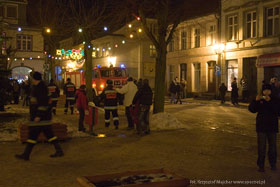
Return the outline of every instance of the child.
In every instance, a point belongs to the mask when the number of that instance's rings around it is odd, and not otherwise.
[[[221,104],[224,104],[225,102],[225,97],[227,89],[227,88],[223,82],[219,88],[221,100]]]
[[[258,157],[257,164],[259,167],[259,172],[265,172],[264,168],[266,151],[266,140],[269,146],[268,155],[270,165],[272,170],[276,170],[277,152],[276,139],[276,135],[278,132],[278,115],[277,101],[275,98],[271,97],[272,89],[271,85],[265,84],[262,88],[262,92],[263,96],[257,96],[256,99],[251,102],[249,106],[249,111],[253,113],[258,113],[256,119],[256,126],[258,145]]]
[[[79,126],[78,130],[81,131],[85,132],[84,123],[83,125],[85,115],[85,111],[88,107],[88,100],[86,94],[86,87],[85,85],[81,85],[79,89],[76,92],[76,105],[79,112]]]

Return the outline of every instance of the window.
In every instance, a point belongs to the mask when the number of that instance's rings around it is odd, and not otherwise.
[[[173,52],[174,50],[174,40],[172,39],[169,44],[169,52]]]
[[[238,24],[237,15],[233,15],[235,16],[229,16],[228,19],[228,40],[237,40],[238,38]]]
[[[257,26],[256,15],[256,11],[252,11],[254,12],[250,12],[246,14],[246,26],[245,24],[246,32],[246,38],[255,38],[257,34]]]
[[[195,29],[194,35],[195,37],[195,48],[201,47],[200,46],[200,29]]]
[[[93,70],[92,73],[92,77],[95,78],[99,78],[99,71],[97,70]]]
[[[7,17],[10,18],[17,18],[17,7],[15,6],[7,6]]]
[[[180,80],[187,80],[187,64],[185,63],[181,64],[180,65]]]
[[[156,49],[155,45],[150,45],[150,57],[155,57],[156,55]]]
[[[185,31],[181,31],[181,50],[186,50],[187,48],[187,32]]]
[[[171,83],[175,78],[175,66],[173,65],[169,65],[169,82]]]
[[[267,36],[271,36],[276,35],[280,33],[279,30],[279,5],[278,7],[268,8],[266,10],[266,34]]]
[[[209,28],[209,45],[214,45],[215,43],[216,29],[216,25],[211,25]]]
[[[17,42],[16,40],[17,45],[17,49],[19,50],[28,51],[32,51],[32,36],[28,35],[18,35],[16,36]]]
[[[127,76],[126,73],[125,69],[114,69],[114,76],[117,77],[123,77]]]
[[[0,6],[0,17],[4,17],[4,7],[2,6]]]
[[[232,83],[234,78],[237,78],[238,81],[238,64],[237,60],[228,60],[227,63],[227,87],[230,92],[231,90],[231,83]]]

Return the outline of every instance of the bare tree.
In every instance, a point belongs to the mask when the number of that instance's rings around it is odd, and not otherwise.
[[[144,30],[147,35],[156,47],[157,54],[156,58],[155,91],[154,104],[154,108],[153,112],[156,113],[163,112],[164,110],[165,83],[166,67],[166,63],[167,47],[170,41],[172,40],[173,34],[179,23],[184,20],[205,14],[209,11],[213,11],[209,8],[209,4],[220,0],[210,0],[206,2],[202,0],[128,0],[125,2],[130,5],[127,11],[134,15],[139,16],[141,22]],[[147,23],[147,18],[154,18],[157,22],[157,35],[153,35],[153,33],[149,30],[149,26]]]

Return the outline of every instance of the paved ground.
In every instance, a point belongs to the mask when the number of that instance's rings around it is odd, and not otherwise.
[[[267,162],[266,173],[258,173],[256,165],[257,151],[255,127],[255,115],[249,113],[245,105],[238,107],[234,107],[230,105],[221,105],[216,101],[199,101],[189,100],[180,105],[171,105],[166,102],[166,112],[172,114],[181,122],[185,124],[186,128],[171,130],[153,131],[150,136],[140,137],[136,136],[133,132],[125,130],[126,123],[123,111],[121,111],[121,130],[114,130],[112,126],[108,129],[103,128],[104,120],[100,118],[100,122],[97,127],[96,131],[110,136],[106,138],[85,137],[83,138],[74,138],[62,143],[62,146],[65,152],[65,157],[56,159],[49,158],[48,155],[54,151],[52,146],[47,144],[38,144],[34,149],[31,156],[31,161],[25,162],[14,159],[13,154],[21,152],[25,146],[17,142],[0,142],[0,148],[1,152],[0,157],[0,186],[42,186],[77,186],[76,178],[79,176],[86,176],[127,171],[130,170],[138,170],[158,168],[165,168],[180,175],[188,178],[192,180],[193,186],[199,186],[202,182],[215,184],[207,186],[219,186],[219,182],[245,182],[266,183],[261,186],[279,186],[280,180],[280,171],[271,172]],[[56,117],[66,122],[65,123],[70,125],[77,121],[77,116],[66,116],[60,114]],[[62,114],[62,107],[58,111]],[[245,186],[238,184],[233,186]],[[259,186],[255,184],[250,186]]]

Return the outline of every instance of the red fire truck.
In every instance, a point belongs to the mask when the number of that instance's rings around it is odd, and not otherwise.
[[[98,66],[93,69],[93,71],[92,76],[93,74],[92,83],[92,87],[94,90],[96,95],[99,95],[103,90],[106,86],[106,81],[109,79],[113,81],[113,85],[115,88],[119,88],[126,84],[128,76],[128,75],[124,66],[118,67],[102,67]],[[77,89],[80,85],[85,84],[85,72],[83,71],[76,71],[74,72],[66,72],[66,79],[70,77],[71,81],[72,82],[76,85]]]

